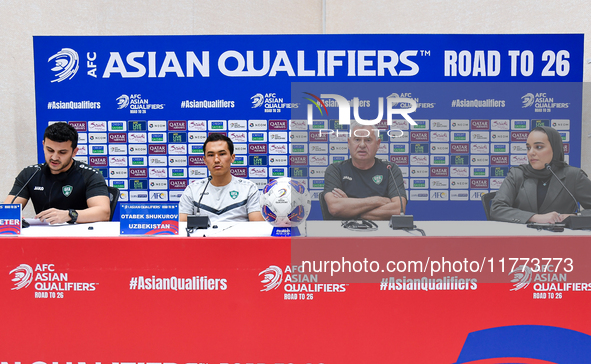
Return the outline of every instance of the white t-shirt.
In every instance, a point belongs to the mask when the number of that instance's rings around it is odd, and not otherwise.
[[[190,215],[196,215],[200,214],[209,216],[212,223],[223,221],[248,221],[248,214],[252,212],[260,211],[260,205],[259,201],[260,193],[258,189],[254,183],[248,180],[232,176],[231,182],[224,186],[216,187],[211,184],[207,185],[208,179],[203,179],[189,184],[181,197],[179,205],[179,212]],[[203,197],[200,204],[198,205],[199,200],[204,189]]]

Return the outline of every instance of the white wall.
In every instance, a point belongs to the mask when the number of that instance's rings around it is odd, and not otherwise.
[[[37,35],[142,35],[259,34],[321,34],[325,28],[327,33],[494,33],[585,33],[585,59],[590,59],[591,26],[588,22],[591,11],[591,3],[583,0],[549,1],[511,1],[507,0],[467,1],[416,0],[412,2],[378,0],[372,1],[347,0],[247,1],[226,1],[152,0],[148,1],[82,0],[0,0],[0,132],[4,137],[4,142],[0,144],[4,173],[0,173],[0,195],[8,193],[18,172],[25,166],[36,162],[36,127],[32,36]],[[591,133],[591,107],[585,107],[583,123],[583,168],[591,173],[591,152],[587,134]],[[585,64],[585,82],[591,81],[591,65]],[[26,212],[31,215],[30,205]]]

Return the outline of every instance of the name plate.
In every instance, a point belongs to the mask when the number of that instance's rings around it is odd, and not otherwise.
[[[179,219],[178,204],[137,204],[123,203],[120,208],[121,213],[120,220],[120,235],[178,235],[179,231]]]
[[[21,204],[0,204],[0,235],[20,235],[21,231]]]

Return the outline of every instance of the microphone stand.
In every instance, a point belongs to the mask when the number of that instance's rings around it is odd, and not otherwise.
[[[35,167],[36,168],[35,172],[31,176],[21,188],[14,197],[11,202],[11,204],[14,204],[14,202],[19,195],[29,183],[33,178],[41,169],[37,164]],[[23,217],[21,225],[24,228],[28,228],[30,225]]]
[[[198,208],[197,215],[189,215],[187,218],[187,234],[192,233],[196,229],[205,229],[209,228],[211,224],[209,216],[206,215],[202,216],[200,212],[200,204],[206,190],[213,176],[209,176],[207,183],[204,189],[201,194],[200,198],[197,204],[197,210]]]
[[[545,168],[549,170],[556,179],[567,192],[574,201],[575,203],[575,209],[574,213],[577,215],[568,217],[561,223],[565,223],[565,227],[575,230],[582,229],[591,229],[591,216],[585,216],[581,215],[578,202],[574,196],[570,191],[558,177],[551,168],[550,164],[546,163]]]
[[[391,177],[394,182],[400,201],[400,205],[401,211],[400,215],[392,215],[389,223],[389,227],[395,230],[400,230],[398,229],[407,230],[414,230],[414,219],[413,215],[405,215],[403,202],[398,185],[392,171],[392,166],[389,164],[386,166],[390,173]]]

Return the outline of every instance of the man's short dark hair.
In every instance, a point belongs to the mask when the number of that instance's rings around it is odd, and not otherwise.
[[[233,143],[231,139],[225,135],[217,133],[213,133],[208,136],[203,145],[203,150],[205,154],[206,151],[206,147],[207,143],[217,141],[226,141],[227,143],[230,154],[234,154],[234,150]]]
[[[78,134],[75,128],[67,123],[63,122],[58,122],[60,123],[55,123],[47,127],[44,133],[44,139],[48,139],[52,141],[60,143],[68,141],[71,141],[72,149],[75,149],[77,146],[78,138]]]

